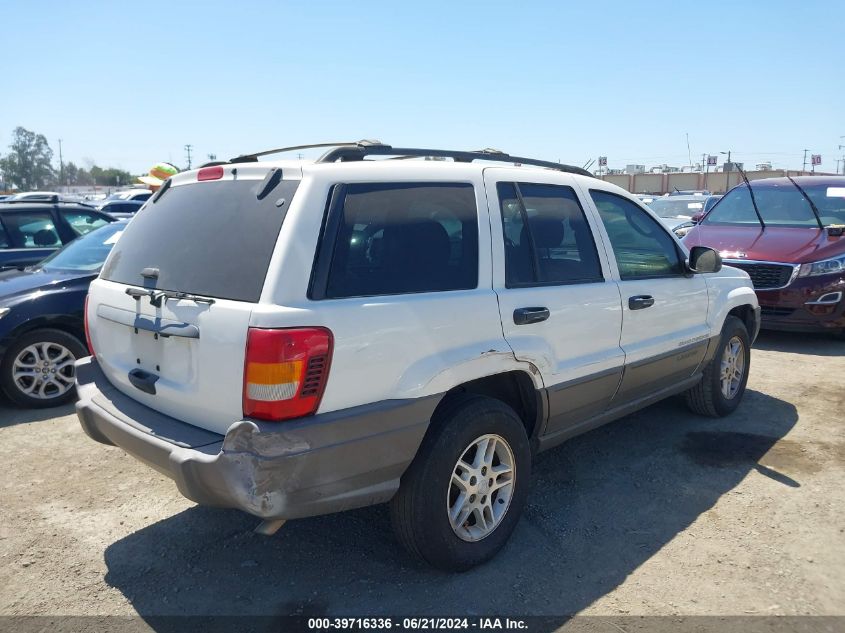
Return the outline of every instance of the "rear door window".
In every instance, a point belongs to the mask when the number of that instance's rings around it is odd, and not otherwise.
[[[507,287],[553,284],[603,282],[599,259],[593,237],[575,192],[568,186],[528,183],[512,183],[504,182],[497,185],[505,239],[505,270]]]
[[[74,209],[61,209],[59,212],[64,220],[66,221],[77,236],[86,234],[109,223],[107,219],[97,213]]]
[[[255,302],[259,299],[271,258],[285,215],[300,181],[282,180],[262,201],[257,198],[262,182],[253,180],[231,180],[171,186],[157,201],[148,203],[143,212],[135,214],[105,264],[101,276],[109,281],[138,286],[145,282],[140,272],[145,268],[157,268],[159,272],[156,287],[160,289],[180,291],[218,298]]]
[[[326,237],[318,254],[315,281],[312,285],[311,297],[315,299],[398,294],[469,289],[478,287],[478,237],[477,208],[473,186],[468,183],[380,183],[339,185],[334,190],[327,221]]]
[[[19,212],[9,213],[3,216],[3,221],[11,246],[17,248],[46,248],[57,247],[61,245],[61,241],[55,227],[52,215],[46,211],[36,211],[32,212]]]

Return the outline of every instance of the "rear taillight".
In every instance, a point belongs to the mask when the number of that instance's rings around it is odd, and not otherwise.
[[[327,381],[332,352],[332,333],[326,328],[271,329],[249,328],[244,372],[243,405],[244,416],[267,420],[277,421],[306,416],[315,413],[319,405]]]
[[[84,309],[84,331],[87,345],[89,352],[92,356],[95,356],[94,348],[92,342],[90,334],[88,312],[88,303],[89,297],[87,294],[85,298]]]

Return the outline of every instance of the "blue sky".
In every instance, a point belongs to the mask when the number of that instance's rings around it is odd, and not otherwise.
[[[184,165],[184,145],[190,142],[201,161],[211,152],[222,158],[275,146],[374,137],[390,144],[474,149],[485,147],[581,165],[599,155],[608,155],[610,168],[632,163],[684,165],[688,162],[685,136],[688,132],[693,158],[730,149],[747,166],[766,159],[778,166],[800,167],[804,148],[823,155],[823,171],[834,171],[845,131],[845,2],[644,2],[335,2],[41,2],[4,3],[2,10],[4,59],[0,84],[0,154],[5,152],[17,124],[46,135],[58,158],[58,138],[62,138],[65,160],[119,166],[139,174],[161,159]]]

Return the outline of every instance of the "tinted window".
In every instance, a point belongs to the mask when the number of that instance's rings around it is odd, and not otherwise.
[[[498,183],[498,188],[505,238],[506,286],[510,287],[543,283],[570,283],[599,281],[603,279],[594,241],[582,209],[573,190],[565,186],[525,183]]]
[[[109,223],[104,217],[98,214],[82,210],[59,210],[63,218],[77,235],[84,235]]]
[[[11,244],[9,239],[3,226],[0,222],[0,248],[9,248]]]
[[[156,201],[135,215],[109,257],[101,274],[104,279],[139,286],[144,281],[140,273],[149,266],[159,269],[157,288],[187,292],[214,297],[254,302],[259,299],[269,264],[286,211],[300,181],[282,181],[260,202],[256,196],[261,185],[261,181],[242,180],[209,182],[172,186]]]
[[[51,214],[47,212],[34,212],[25,212],[9,213],[2,218],[9,240],[14,248],[44,248],[57,247],[61,245],[61,241],[56,231]]]
[[[387,184],[353,184],[336,188],[339,205],[329,211],[338,226],[327,280],[325,297],[332,298],[468,289],[477,287],[478,269],[478,242],[477,211],[474,190],[471,184],[447,183],[391,183]]]
[[[634,203],[620,196],[601,191],[591,190],[591,194],[609,236],[620,272],[621,280],[648,277],[654,277],[681,274],[683,270],[675,241],[649,214]]]

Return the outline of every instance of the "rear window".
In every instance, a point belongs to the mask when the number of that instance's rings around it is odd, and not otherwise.
[[[145,282],[140,272],[146,268],[157,268],[159,272],[156,288],[186,292],[217,298],[254,302],[259,299],[269,264],[285,215],[300,181],[282,181],[262,200],[256,199],[262,180],[208,182],[170,187],[160,198],[135,215],[104,265],[101,275],[103,279],[119,283],[140,286]]]

